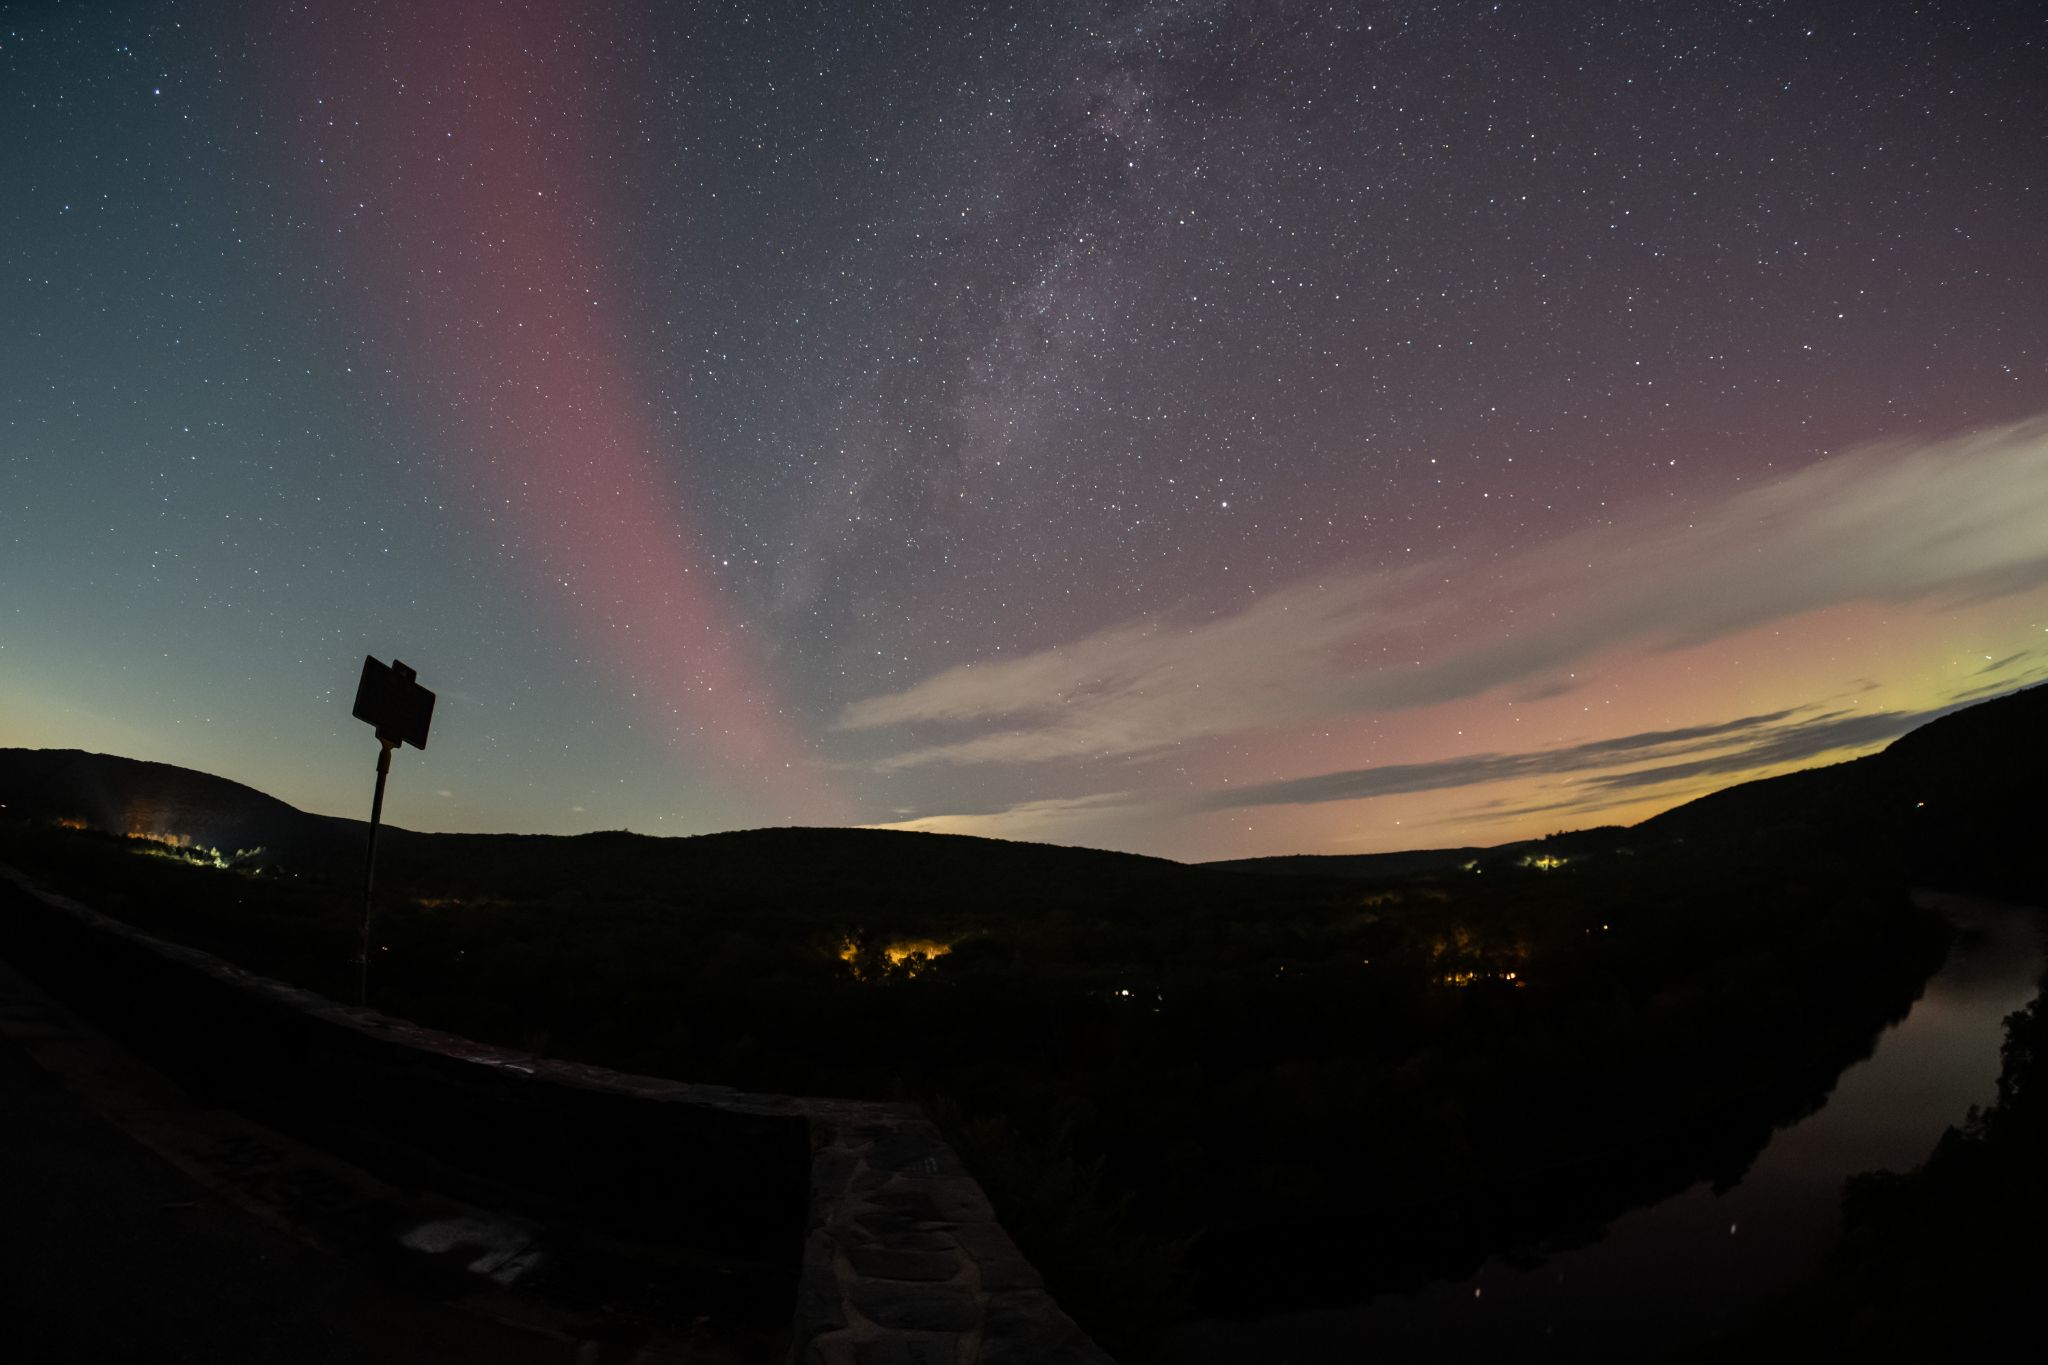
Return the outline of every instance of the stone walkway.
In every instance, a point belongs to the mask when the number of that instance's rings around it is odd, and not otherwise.
[[[983,1192],[933,1125],[912,1110],[850,1104],[844,1113],[819,1112],[812,1122],[831,1138],[814,1159],[814,1217],[799,1294],[797,1360],[802,1365],[1115,1365],[1047,1295],[1041,1280],[999,1224]]]

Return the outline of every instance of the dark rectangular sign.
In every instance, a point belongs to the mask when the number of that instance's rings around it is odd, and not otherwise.
[[[371,656],[366,656],[352,712],[353,716],[374,726],[379,738],[424,749],[435,702],[435,693],[417,684],[415,672],[396,659],[388,666]]]

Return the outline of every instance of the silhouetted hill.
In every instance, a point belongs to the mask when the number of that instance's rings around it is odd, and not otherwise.
[[[1344,855],[1280,855],[1211,861],[1201,866],[1267,875],[1290,876],[1331,876],[1370,881],[1392,880],[1450,869],[1469,861],[1515,855],[1537,846],[1534,840],[1496,846],[1468,846],[1445,849],[1409,850],[1370,854]]]
[[[1628,829],[1617,826],[1605,826],[1491,846],[1466,846],[1446,849],[1412,850],[1356,855],[1284,855],[1205,862],[1201,867],[1269,875],[1337,878],[1382,882],[1432,874],[1476,863],[1489,866],[1547,854],[1569,857],[1585,853],[1605,851],[1627,842]]]
[[[955,922],[1043,914],[1056,906],[1065,913],[1109,911],[1138,897],[1213,902],[1269,894],[1264,882],[1137,855],[964,836],[856,829],[775,828],[678,838],[610,832],[573,836],[401,834],[380,852],[380,871],[413,884],[471,897],[539,897],[601,888],[606,895],[669,897],[680,891],[727,904],[805,902],[892,906],[904,919],[925,919],[928,911]]]
[[[1801,849],[1885,862],[1918,879],[2033,895],[2048,890],[2048,785],[2042,780],[2048,753],[2048,686],[2037,686],[1945,715],[1902,736],[1881,752],[1847,762],[1733,786],[1668,811],[1635,826],[1635,837],[1644,844],[1664,839],[1716,846],[1740,844],[1793,854]]]
[[[1140,897],[1223,907],[1273,895],[1269,882],[1128,853],[962,836],[859,829],[775,828],[682,837],[661,837],[614,831],[572,836],[501,834],[427,834],[386,825],[380,840],[379,882],[461,899],[534,899],[566,894],[667,898],[681,891],[728,905],[776,903],[891,905],[907,919],[986,920],[1045,912],[1053,900],[1064,914],[1105,913]],[[176,837],[225,852],[262,849],[255,862],[320,874],[345,874],[361,862],[365,822],[310,814],[239,783],[174,766],[82,751],[0,749],[0,802],[10,814],[41,820],[73,820],[110,833]]]
[[[272,861],[300,861],[326,854],[344,838],[335,821],[303,812],[267,794],[228,779],[171,765],[75,750],[0,749],[0,803],[9,813],[44,820],[71,820],[112,833],[175,838],[228,851],[263,847]]]
[[[1356,855],[1291,855],[1204,864],[1264,875],[1314,876],[1382,881],[1443,871],[1473,861],[1489,865],[1546,852],[1570,855],[1623,846],[1643,850],[1670,843],[1739,848],[1749,857],[1864,857],[1894,863],[1903,875],[1960,887],[2038,895],[2048,889],[2048,684],[1985,701],[1926,723],[1872,756],[1727,787],[1629,827],[1607,827],[1494,846]]]
[[[1992,890],[2048,890],[2047,826],[2048,685],[1970,706],[1913,730],[1876,755],[1726,788],[1627,828],[1605,827],[1496,846],[1337,856],[1295,855],[1189,865],[1131,854],[973,837],[855,829],[780,828],[676,838],[611,832],[582,835],[428,834],[386,827],[379,876],[466,897],[539,896],[597,888],[610,895],[668,895],[683,885],[731,903],[833,897],[960,915],[969,896],[974,917],[1030,913],[1056,895],[1065,911],[1107,910],[1136,896],[1186,898],[1190,904],[1241,904],[1261,895],[1246,883],[1279,875],[1318,883],[1399,880],[1477,862],[1492,864],[1545,853],[1573,856],[1620,847],[1740,846],[1747,855],[1863,857],[1895,863],[1905,875]],[[262,848],[264,862],[333,874],[361,858],[363,822],[306,813],[237,782],[168,765],[71,750],[0,749],[0,805],[36,819],[73,819],[109,832],[172,835],[226,851]]]

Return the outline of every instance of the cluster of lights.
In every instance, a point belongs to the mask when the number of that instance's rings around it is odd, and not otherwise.
[[[1555,870],[1567,865],[1571,860],[1564,856],[1553,854],[1537,854],[1525,856],[1519,859],[1516,865],[1523,868],[1545,871]],[[1460,864],[1460,870],[1476,874],[1482,874],[1484,870],[1477,859],[1470,859]]]
[[[953,944],[930,939],[892,940],[883,946],[882,952],[891,968],[900,970],[907,975],[914,976],[929,968],[936,959],[950,953]],[[863,947],[853,937],[843,938],[838,954],[839,959],[847,965],[857,980],[869,980],[862,967]]]
[[[1527,983],[1516,970],[1494,971],[1480,971],[1464,970],[1437,977],[1439,984],[1460,987],[1465,987],[1484,981],[1500,981],[1508,983],[1518,989],[1525,988]]]
[[[241,849],[227,855],[217,848],[196,844],[189,836],[145,830],[129,830],[125,838],[148,846],[132,850],[145,856],[165,857],[191,865],[218,870],[228,870],[246,866],[264,852],[263,848]]]
[[[235,850],[231,855],[211,846],[197,845],[189,836],[147,829],[131,829],[124,832],[124,839],[141,846],[129,850],[139,855],[165,858],[195,866],[218,870],[244,869],[265,851],[262,847]],[[57,828],[83,832],[96,832],[96,827],[84,819],[73,817],[60,817],[52,822]]]
[[[215,847],[194,845],[186,836],[166,835],[144,832],[130,832],[127,837],[146,846],[132,850],[140,855],[166,858],[191,865],[218,870],[232,870],[245,867],[264,852],[261,847],[237,850],[232,854],[225,854]]]
[[[1152,1002],[1149,1007],[1150,1012],[1155,1014],[1160,1013],[1164,998],[1163,993],[1155,990],[1151,991],[1140,990],[1135,992],[1130,988],[1119,987],[1108,992],[1111,999],[1123,1002],[1137,1003],[1148,999]]]

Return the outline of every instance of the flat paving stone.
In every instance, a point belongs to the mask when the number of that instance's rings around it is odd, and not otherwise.
[[[965,1292],[940,1285],[911,1285],[896,1281],[857,1280],[851,1288],[850,1298],[854,1307],[876,1325],[888,1329],[928,1332],[965,1332],[980,1324],[981,1304]]]
[[[849,1252],[849,1258],[856,1271],[865,1277],[900,1281],[941,1282],[953,1280],[965,1268],[965,1258],[954,1252],[904,1250],[881,1247],[856,1247]]]
[[[959,1365],[962,1337],[948,1334],[926,1336],[905,1334],[859,1344],[856,1348],[855,1358],[859,1365]]]

